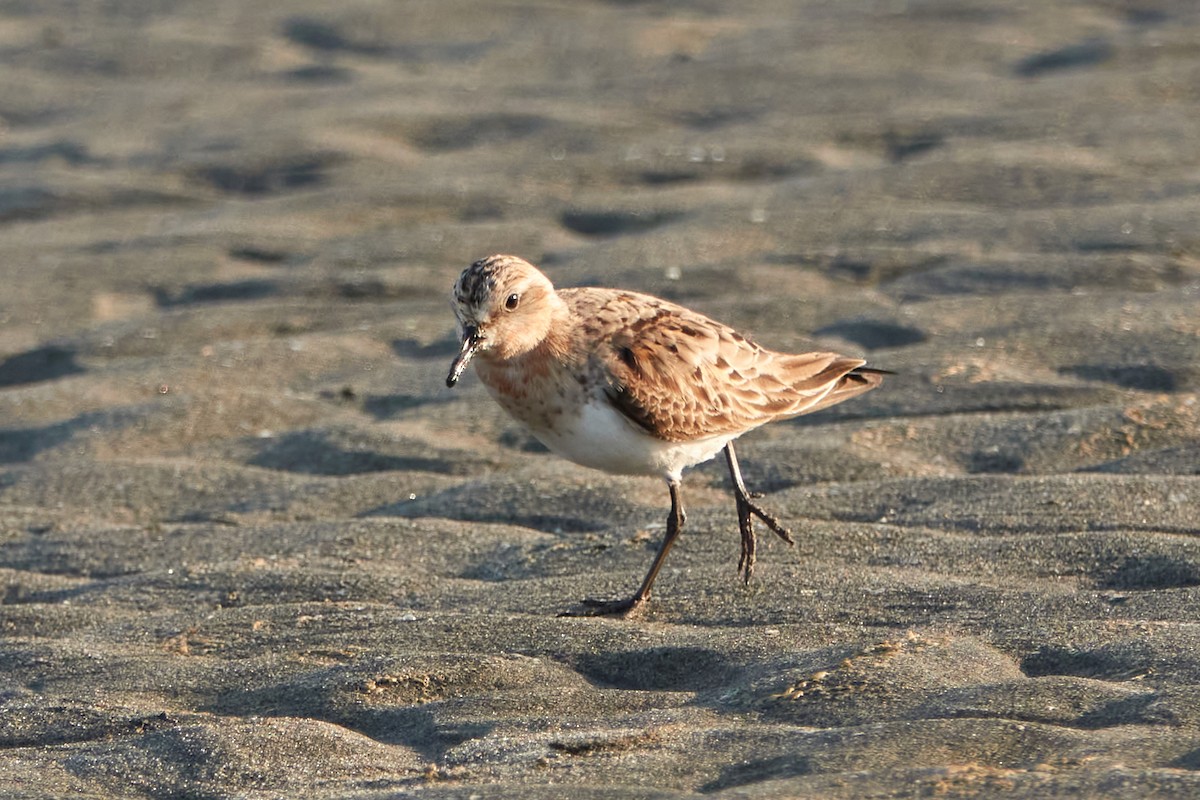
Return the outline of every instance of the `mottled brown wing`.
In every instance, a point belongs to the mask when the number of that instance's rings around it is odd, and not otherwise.
[[[686,441],[748,430],[775,419],[799,415],[831,403],[823,402],[844,385],[844,399],[872,387],[857,388],[857,378],[848,377],[865,362],[831,353],[779,354],[760,347],[732,329],[682,307],[642,295],[619,292],[598,309],[602,317],[622,318],[623,325],[606,327],[604,340],[596,343],[595,354],[609,378],[607,394],[621,412],[653,435],[668,441]]]

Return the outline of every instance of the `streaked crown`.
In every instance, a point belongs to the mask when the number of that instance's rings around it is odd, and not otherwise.
[[[460,276],[454,286],[451,302],[461,327],[475,327],[482,341],[481,352],[492,351],[505,358],[526,351],[537,344],[548,332],[554,310],[561,305],[548,278],[525,260],[512,255],[493,255],[474,262]]]

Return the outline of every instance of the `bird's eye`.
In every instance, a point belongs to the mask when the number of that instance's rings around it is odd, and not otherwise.
[[[506,310],[511,311],[515,310],[518,306],[520,298],[518,294],[514,293],[508,296],[505,301],[505,306]]]

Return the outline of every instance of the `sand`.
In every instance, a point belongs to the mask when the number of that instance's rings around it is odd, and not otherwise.
[[[1180,797],[1200,794],[1200,35],[1200,10],[1188,0],[819,2],[240,3],[128,0],[118,3],[4,3],[0,15],[0,795],[12,798],[583,798]],[[832,410],[748,434],[738,448],[747,481],[793,529],[795,547],[763,538],[754,582],[738,582],[736,517],[721,463],[692,470],[683,487],[689,523],[639,620],[560,618],[586,597],[617,597],[635,589],[663,531],[668,495],[659,481],[593,473],[551,457],[498,411],[471,373],[451,392],[443,380],[456,346],[447,290],[467,262],[500,251],[537,262],[559,286],[608,285],[660,294],[735,325],[773,349],[835,348],[897,373],[878,391]]]

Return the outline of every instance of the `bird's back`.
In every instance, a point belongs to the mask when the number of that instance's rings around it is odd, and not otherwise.
[[[802,415],[854,397],[880,385],[881,373],[864,367],[864,360],[823,352],[788,355],[761,347],[732,328],[689,309],[653,296],[618,290],[583,288],[558,291],[570,311],[607,396],[625,416],[656,438],[679,442],[740,433],[777,419]]]

